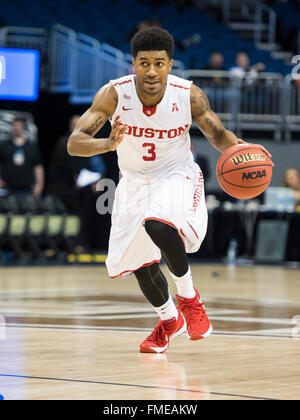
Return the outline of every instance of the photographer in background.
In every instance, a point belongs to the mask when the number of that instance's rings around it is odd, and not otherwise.
[[[37,144],[26,139],[25,130],[26,123],[25,119],[17,117],[12,121],[11,135],[10,139],[0,144],[0,187],[8,190],[9,194],[16,195],[31,195],[36,198],[40,197],[43,191],[44,185],[44,169],[39,149]]]

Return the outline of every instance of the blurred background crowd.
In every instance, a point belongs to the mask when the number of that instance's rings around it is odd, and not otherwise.
[[[110,215],[98,215],[96,208],[97,199],[105,192],[97,190],[97,182],[102,178],[110,178],[117,183],[119,178],[116,154],[111,153],[91,158],[72,157],[67,154],[66,143],[77,120],[90,104],[96,91],[109,80],[132,72],[129,41],[136,31],[151,26],[159,26],[168,30],[175,37],[174,74],[190,79],[204,89],[208,96],[212,107],[227,127],[246,140],[265,144],[272,153],[275,164],[273,180],[268,192],[252,201],[235,200],[222,191],[216,181],[215,170],[218,155],[204,140],[199,130],[192,126],[191,133],[193,154],[203,171],[206,182],[206,194],[211,220],[209,233],[197,257],[217,258],[226,256],[232,237],[238,240],[237,254],[251,256],[256,254],[260,222],[266,219],[286,221],[287,225],[285,247],[279,261],[300,261],[300,246],[297,231],[300,227],[300,180],[299,176],[300,136],[300,34],[300,1],[150,0],[113,0],[109,2],[98,0],[32,1],[30,7],[20,0],[11,0],[0,7],[0,116],[0,260],[3,264],[30,261],[65,261],[70,255],[106,253],[110,224]],[[7,52],[38,51],[38,63],[34,71],[38,81],[36,96],[27,97],[3,92],[11,76]],[[111,126],[107,123],[96,137],[108,137]],[[14,68],[18,81],[23,70],[22,66]],[[224,218],[229,221],[224,229]]]

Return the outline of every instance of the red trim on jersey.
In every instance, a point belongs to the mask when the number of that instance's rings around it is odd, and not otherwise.
[[[127,83],[132,82],[132,80],[130,79],[128,80],[126,80],[122,82],[117,82],[114,84],[113,85],[113,86],[126,84]]]
[[[187,220],[188,225],[190,226],[194,233],[197,239],[198,239],[198,236],[195,230],[189,222]]]
[[[176,229],[177,233],[178,233],[178,229],[170,222],[166,221],[166,220],[154,217],[148,217],[150,218],[145,218],[142,222],[143,225],[145,221],[150,220],[154,220],[159,221],[161,222],[169,225],[175,229]],[[178,235],[182,241],[184,245],[184,242],[180,235],[178,234]]]
[[[149,117],[156,113],[157,106],[149,107],[148,107],[144,105],[143,106],[143,113],[147,116]]]
[[[110,276],[110,278],[115,278],[129,272],[133,272],[139,269],[140,268],[148,266],[154,263],[160,263],[160,260],[155,260],[149,263],[146,263],[140,267],[136,269],[123,271],[123,272],[115,276]]]
[[[191,87],[186,87],[179,85],[171,83],[169,83],[171,86],[184,89],[189,90],[190,88]]]
[[[170,222],[166,221],[166,220],[154,217],[148,217],[150,218],[145,218],[142,223],[143,225],[145,221],[150,220],[154,220],[162,222],[169,225],[177,230],[177,228]]]

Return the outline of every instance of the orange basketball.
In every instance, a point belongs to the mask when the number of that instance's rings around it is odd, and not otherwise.
[[[272,176],[272,162],[264,152],[256,145],[244,143],[246,144],[238,144],[230,147],[223,152],[218,161],[216,171],[218,181],[221,187],[226,193],[235,198],[244,199],[254,198],[264,192],[270,183]]]

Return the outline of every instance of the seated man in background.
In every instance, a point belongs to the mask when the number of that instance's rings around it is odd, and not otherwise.
[[[215,51],[210,55],[208,63],[201,69],[204,70],[221,71],[225,71],[226,69],[223,64],[224,64],[224,57],[222,53],[218,51]],[[213,76],[212,78],[204,79],[206,83],[207,82],[211,82],[213,85],[218,86],[223,86],[227,84],[228,84],[228,80],[219,76]]]
[[[300,203],[300,179],[299,170],[295,168],[290,168],[286,170],[284,179],[283,184],[284,187],[291,188],[293,191],[293,193],[295,201],[295,205],[299,205]]]
[[[201,69],[206,70],[212,70],[223,71],[227,69],[223,66],[224,61],[224,57],[222,53],[218,51],[215,51],[210,55],[208,63]]]
[[[25,130],[26,120],[18,117],[14,119],[12,123],[11,136],[10,140],[5,141],[0,144],[0,187],[8,190],[9,194],[16,195],[32,195],[37,198],[41,195],[44,187],[44,169],[39,150],[38,145],[26,139]]]
[[[235,77],[247,77],[248,79],[255,80],[257,77],[259,72],[264,72],[266,67],[264,63],[260,62],[257,63],[253,65],[250,65],[250,59],[247,53],[243,51],[241,51],[236,54],[236,66],[231,67],[229,71],[230,71],[231,75]]]

